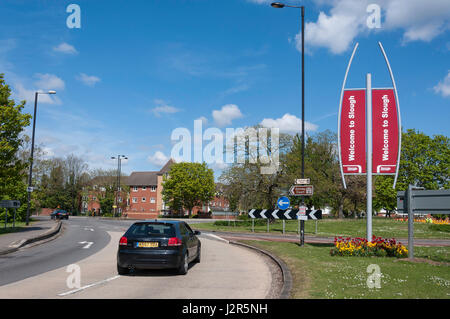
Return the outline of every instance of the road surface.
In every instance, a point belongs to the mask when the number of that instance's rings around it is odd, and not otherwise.
[[[266,258],[250,250],[214,239],[206,235],[201,235],[202,249],[202,261],[198,264],[191,264],[187,275],[181,276],[170,270],[138,271],[133,275],[119,276],[116,269],[116,255],[119,239],[131,223],[130,221],[117,221],[86,218],[71,218],[67,221],[63,221],[64,231],[56,239],[40,245],[23,249],[12,254],[0,256],[0,298],[114,298],[153,299],[164,298],[197,299],[230,298],[234,299],[269,298],[274,295],[272,280],[272,269]]]

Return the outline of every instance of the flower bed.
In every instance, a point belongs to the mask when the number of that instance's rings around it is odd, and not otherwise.
[[[368,242],[367,239],[358,237],[354,238],[349,237],[345,238],[341,237],[335,237],[334,242],[334,246],[329,253],[333,256],[356,256],[367,257],[371,256],[386,257],[384,256],[391,257],[403,258],[408,256],[408,251],[406,247],[399,242],[397,242],[394,238],[390,239],[385,239],[373,236],[372,241]]]
[[[447,218],[443,219],[439,219],[427,217],[428,218],[414,218],[414,222],[424,223],[431,224],[446,225],[450,225],[450,219]],[[399,221],[407,222],[409,218],[405,217],[401,217],[403,218],[397,218],[394,220]]]

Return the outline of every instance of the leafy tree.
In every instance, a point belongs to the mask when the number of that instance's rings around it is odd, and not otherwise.
[[[213,170],[208,168],[206,164],[182,162],[183,163],[176,163],[171,166],[168,177],[164,176],[163,179],[163,189],[162,193],[163,199],[172,209],[178,209],[182,207],[189,210],[189,218],[192,214],[192,209],[196,206],[200,206],[203,202],[208,202],[214,197],[215,191],[214,175]]]
[[[400,161],[398,179],[396,189],[392,189],[393,183],[393,176],[378,176],[375,180],[375,196],[374,203],[377,207],[386,209],[388,213],[396,208],[397,191],[403,191],[407,189],[409,184],[415,185],[430,190],[443,188],[450,189],[450,139],[442,135],[437,135],[430,137],[413,129],[409,129],[402,133],[401,157]]]
[[[397,203],[397,191],[393,188],[394,176],[376,176],[375,179],[374,193],[375,195],[373,202],[373,207],[377,210],[384,209],[386,212],[386,217],[390,216],[391,213],[396,209]]]
[[[245,129],[243,133],[246,137],[253,130],[258,141],[256,145],[251,142],[250,138],[245,137],[245,143],[236,143],[232,145],[233,149],[227,151],[232,151],[236,157],[243,153],[244,163],[237,161],[223,171],[219,179],[224,185],[224,193],[233,210],[237,208],[245,211],[251,208],[273,208],[276,204],[276,200],[279,195],[288,191],[284,179],[286,168],[286,157],[292,145],[292,136],[287,134],[280,133],[277,146],[271,134],[264,138],[259,137],[259,126],[253,126]],[[263,157],[272,158],[276,152],[279,156],[279,161],[277,166],[261,161]],[[266,169],[272,166],[273,170]]]
[[[105,191],[101,194],[99,199],[100,207],[102,214],[103,215],[108,216],[112,216],[113,214],[113,206],[115,202],[115,191],[116,189],[111,185],[109,185],[105,187]]]
[[[22,133],[25,127],[30,124],[31,115],[22,113],[25,104],[25,100],[16,105],[15,101],[10,98],[11,92],[10,88],[6,83],[4,79],[4,75],[0,73],[0,199],[11,199],[20,200],[22,205],[18,212],[17,218],[21,220],[25,214],[27,198],[26,187],[26,172],[27,162],[22,160],[17,154],[23,142],[23,137]]]
[[[398,188],[401,190],[406,190],[409,184],[415,185],[427,189],[436,189],[443,188],[448,189],[450,186],[450,139],[442,135],[435,135],[433,138],[409,128],[402,136],[402,143],[400,167],[398,181]]]

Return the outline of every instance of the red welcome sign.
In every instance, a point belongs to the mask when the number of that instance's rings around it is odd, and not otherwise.
[[[340,125],[340,149],[342,170],[344,174],[362,174],[366,173],[366,117],[366,97],[364,89],[345,90],[343,94],[341,110]]]
[[[395,174],[396,172],[397,163],[399,148],[399,130],[397,108],[394,89],[372,89],[372,112],[373,144],[373,167],[373,174]]]

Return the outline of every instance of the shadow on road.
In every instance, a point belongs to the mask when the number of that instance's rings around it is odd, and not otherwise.
[[[145,269],[133,269],[135,270],[131,270],[129,274],[123,276],[138,277],[158,277],[175,276],[179,276],[176,269],[153,269],[149,270]],[[188,268],[190,271],[190,269],[195,267],[196,263],[190,263]]]

